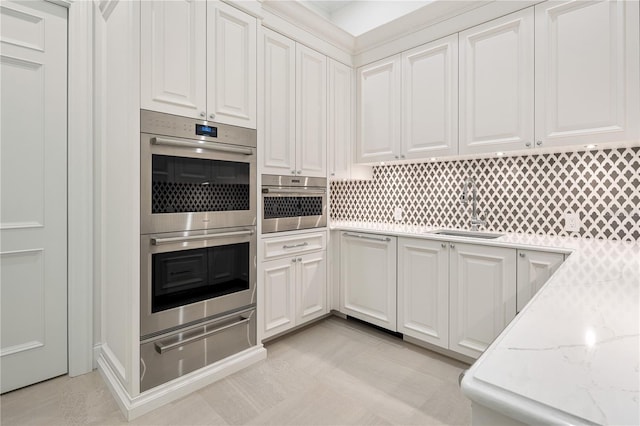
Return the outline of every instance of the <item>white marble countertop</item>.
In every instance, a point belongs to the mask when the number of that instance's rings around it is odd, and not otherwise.
[[[639,425],[640,421],[640,244],[623,242],[509,233],[492,241],[427,234],[438,228],[347,222],[332,222],[330,229],[473,242],[479,244],[507,246],[570,252],[570,256],[530,302],[471,367],[462,381],[462,391],[474,402],[525,423]]]

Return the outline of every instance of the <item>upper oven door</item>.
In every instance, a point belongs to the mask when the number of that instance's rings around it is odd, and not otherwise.
[[[255,226],[214,230],[147,235],[141,236],[141,254],[140,331],[143,336],[174,328],[239,309],[255,303],[256,275],[256,243]]]
[[[140,138],[141,148],[141,177],[140,182],[141,234],[185,231],[238,226],[254,226],[256,222],[256,147],[217,142],[211,136],[196,136],[195,120],[190,120],[190,124],[184,124],[185,128],[193,128],[193,139],[164,135],[160,133],[142,133]],[[249,129],[235,128],[228,131],[243,134]],[[240,136],[221,140],[242,141]],[[210,125],[209,129],[218,129]]]

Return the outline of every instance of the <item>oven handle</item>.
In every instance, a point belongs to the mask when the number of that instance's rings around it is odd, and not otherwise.
[[[200,235],[190,236],[174,237],[158,238],[152,237],[150,240],[152,245],[159,245],[180,242],[199,241],[203,240],[233,236],[249,235],[253,235],[254,231],[252,230],[245,230],[241,231],[237,231],[221,233],[213,234]]]
[[[157,137],[151,137],[151,144],[156,145],[171,146],[175,147],[198,148],[208,150],[224,152],[247,155],[253,155],[254,152],[252,148],[230,146],[209,142],[198,142],[165,138]]]
[[[242,317],[242,319],[236,322],[217,328],[213,330],[201,333],[197,335],[186,338],[170,344],[165,344],[160,341],[154,343],[155,349],[159,354],[163,354],[166,352],[191,343],[207,338],[213,335],[231,328],[240,325],[245,324],[249,322],[251,318],[249,317],[246,318]]]
[[[301,196],[312,195],[326,195],[326,190],[306,189],[302,190],[299,188],[263,188],[263,194],[280,194],[278,193],[287,194],[297,194]]]

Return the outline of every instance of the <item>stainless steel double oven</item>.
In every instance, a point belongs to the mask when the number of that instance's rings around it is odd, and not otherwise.
[[[140,146],[141,158],[141,239],[140,322],[141,344],[141,372],[140,387],[143,391],[212,363],[256,344],[256,130],[243,128],[142,110]]]

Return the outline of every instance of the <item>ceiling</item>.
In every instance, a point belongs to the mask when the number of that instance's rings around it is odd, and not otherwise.
[[[360,0],[354,1],[332,0],[327,1],[297,0],[301,4],[330,22],[354,36],[358,36],[388,23],[400,17],[415,11],[432,2],[434,0]]]

